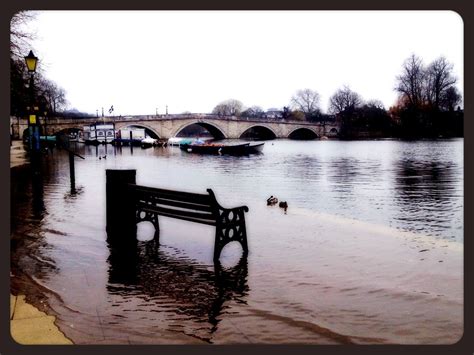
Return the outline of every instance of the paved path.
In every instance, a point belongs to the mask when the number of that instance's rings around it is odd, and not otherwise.
[[[18,343],[23,345],[42,344],[73,344],[59,329],[54,323],[56,317],[50,316],[27,303],[24,295],[15,296],[10,294],[10,328],[12,338]]]
[[[29,163],[28,159],[26,155],[26,152],[23,146],[23,142],[20,140],[14,140],[16,141],[12,141],[12,145],[10,147],[10,168],[16,167],[24,164]]]

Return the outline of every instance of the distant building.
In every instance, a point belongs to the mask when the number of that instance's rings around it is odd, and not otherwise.
[[[283,118],[283,111],[279,110],[275,110],[272,109],[268,110],[264,113],[263,117],[266,118],[274,119]]]

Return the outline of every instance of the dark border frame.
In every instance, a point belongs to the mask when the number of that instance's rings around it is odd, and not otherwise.
[[[472,155],[473,149],[473,82],[472,65],[474,61],[472,35],[474,23],[474,3],[464,0],[456,0],[446,1],[438,0],[422,3],[411,0],[390,0],[386,2],[371,0],[361,0],[354,2],[347,0],[324,0],[319,3],[299,0],[282,3],[269,2],[265,3],[242,0],[238,2],[226,3],[207,0],[196,2],[190,0],[153,2],[146,0],[137,0],[131,3],[120,3],[116,2],[111,5],[100,4],[93,0],[87,0],[67,2],[56,0],[37,1],[31,0],[22,0],[0,4],[0,46],[4,55],[0,56],[1,85],[0,119],[0,160],[3,172],[0,176],[1,199],[0,208],[0,285],[2,285],[0,295],[0,355],[21,354],[62,354],[66,353],[107,354],[147,353],[164,352],[168,354],[185,354],[189,352],[208,354],[224,351],[229,354],[272,352],[276,355],[293,353],[310,354],[317,352],[333,354],[372,354],[376,353],[391,354],[408,353],[435,354],[474,354],[473,300],[472,251],[473,219],[465,217],[473,215],[472,191],[473,173]],[[464,107],[465,113],[464,132],[464,199],[465,203],[464,220],[464,334],[460,341],[452,345],[340,345],[336,346],[318,345],[231,345],[222,346],[156,345],[129,346],[109,345],[55,346],[51,345],[37,346],[22,346],[14,342],[10,335],[9,307],[10,233],[9,205],[10,195],[9,139],[9,61],[7,53],[9,45],[9,31],[11,15],[20,10],[451,10],[457,12],[464,20]]]

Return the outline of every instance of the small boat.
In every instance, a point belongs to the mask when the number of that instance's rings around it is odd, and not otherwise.
[[[190,153],[214,154],[217,155],[246,155],[259,153],[262,151],[264,143],[256,143],[258,144],[248,142],[235,144],[228,144],[216,142],[204,141],[199,139],[191,143],[181,144],[180,149]]]
[[[116,132],[116,136],[114,140],[114,145],[133,145],[137,146],[141,145],[143,140],[147,138],[145,129],[136,127],[129,127],[120,129]]]
[[[172,137],[168,139],[167,144],[167,145],[172,146],[178,146],[178,147],[185,144],[192,144],[199,141],[203,142],[208,141],[213,139],[207,138],[195,138],[187,137],[189,138],[183,137]]]
[[[185,139],[185,138],[176,137],[172,137],[168,139],[168,145],[171,146],[179,146],[182,144],[188,144],[193,142],[194,140],[189,138]]]
[[[265,142],[260,142],[262,143],[250,143],[248,147],[248,152],[251,153],[261,153],[263,151],[264,143]]]
[[[50,135],[46,136],[42,135],[41,137],[40,135],[40,141],[43,142],[56,142],[57,138],[55,135]]]
[[[149,137],[145,137],[147,138],[142,139],[140,143],[142,148],[148,148],[157,145],[157,139],[156,139]]]

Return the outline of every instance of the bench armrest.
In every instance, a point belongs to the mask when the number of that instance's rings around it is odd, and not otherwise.
[[[248,206],[244,205],[242,206],[237,207],[233,208],[229,208],[232,210],[243,210],[244,212],[248,212],[249,210]]]
[[[245,205],[232,208],[226,208],[220,205],[218,202],[212,189],[207,189],[207,191],[219,209],[231,211],[232,210],[243,210],[244,212],[248,212],[249,210],[248,206]]]

